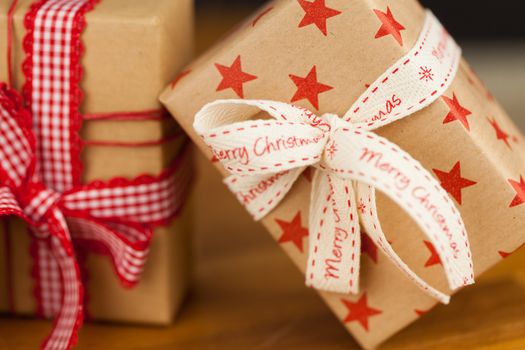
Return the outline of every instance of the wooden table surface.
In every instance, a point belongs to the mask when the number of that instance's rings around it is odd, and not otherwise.
[[[327,349],[358,349],[357,345],[313,291],[304,287],[302,276],[261,226],[253,222],[222,185],[217,172],[204,159],[199,158],[200,173],[195,200],[201,212],[196,227],[196,261],[194,288],[183,311],[173,326],[165,328],[122,326],[107,324],[86,324],[80,333],[79,349],[179,349],[183,350],[234,349]],[[381,349],[479,349],[487,350],[525,349],[525,270],[515,269],[525,258],[513,255],[496,271],[491,272],[473,288],[469,288],[459,293],[448,307],[439,307],[390,340]],[[35,349],[49,330],[50,323],[25,319],[0,318],[0,349]],[[205,48],[223,30],[238,19],[230,15],[226,20],[220,16],[209,17],[199,29],[199,49]],[[214,31],[207,31],[208,26],[214,27]]]

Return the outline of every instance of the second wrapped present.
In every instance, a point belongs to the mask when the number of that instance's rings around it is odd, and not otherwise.
[[[306,276],[307,284],[316,288],[332,310],[363,347],[372,349],[431,309],[438,301],[447,302],[452,291],[472,282],[479,275],[525,242],[525,153],[521,134],[460,55],[461,51],[445,29],[415,1],[284,0],[272,2],[227,39],[185,70],[185,74],[164,91],[161,99],[190,136],[227,177],[225,182],[253,216],[259,219]],[[375,189],[379,189],[376,207]]]

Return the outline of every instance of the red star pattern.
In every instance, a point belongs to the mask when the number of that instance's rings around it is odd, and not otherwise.
[[[392,35],[399,44],[403,47],[403,39],[401,33],[401,31],[405,30],[405,27],[398,22],[394,17],[389,7],[387,7],[387,11],[386,13],[377,9],[373,9],[376,15],[382,24],[375,36],[376,39],[389,35]]]
[[[294,244],[302,254],[303,250],[303,238],[308,236],[308,230],[302,226],[301,216],[301,212],[298,212],[295,216],[291,222],[284,221],[276,218],[276,222],[280,227],[282,231],[282,235],[278,241],[281,244],[290,242]]]
[[[353,302],[343,299],[342,300],[343,303],[348,310],[348,314],[343,321],[344,323],[348,323],[356,321],[367,331],[369,330],[369,318],[381,314],[382,312],[381,310],[375,309],[368,306],[367,297],[365,292],[357,302]]]
[[[515,207],[524,203],[525,203],[525,182],[522,176],[520,174],[520,178],[519,182],[511,179],[507,179],[512,187],[515,191],[516,195],[513,200],[509,206],[510,208]]]
[[[218,86],[216,91],[221,91],[229,88],[233,90],[240,98],[244,98],[243,84],[250,81],[257,79],[257,76],[243,72],[241,65],[241,56],[239,55],[235,60],[230,67],[225,66],[217,63],[215,65],[222,77],[222,80]]]
[[[467,117],[472,114],[469,110],[463,107],[459,102],[455,94],[453,94],[453,98],[451,99],[443,95],[442,98],[448,106],[450,110],[442,123],[445,124],[455,121],[460,121],[467,130],[470,131],[470,126],[468,122]]]
[[[491,124],[495,131],[497,140],[501,140],[502,141],[506,144],[509,149],[512,149],[510,143],[509,144],[509,139],[510,135],[502,130],[501,128],[495,119],[489,119],[490,124]]]
[[[430,267],[436,265],[442,265],[441,260],[434,246],[431,242],[425,240],[424,243],[426,247],[427,247],[431,254],[431,255],[426,262],[424,266],[426,267]]]
[[[305,12],[305,15],[300,23],[298,27],[301,28],[313,24],[327,37],[327,20],[332,17],[334,17],[342,13],[340,11],[330,8],[325,5],[325,0],[315,0],[311,1],[301,0],[296,0]]]
[[[184,71],[183,71],[173,80],[171,84],[171,88],[172,90],[175,89],[175,88],[182,79],[191,73],[191,69],[189,69]]]
[[[377,264],[378,262],[378,249],[377,247],[371,238],[367,234],[363,232],[361,235],[361,251],[363,254],[367,254],[373,262]]]
[[[318,82],[317,77],[317,70],[315,65],[313,67],[305,78],[290,74],[289,77],[294,83],[297,87],[297,90],[291,100],[292,103],[303,99],[307,99],[316,109],[319,109],[319,94],[333,89],[333,87]]]
[[[450,172],[446,172],[436,169],[432,169],[440,181],[443,188],[461,205],[462,203],[462,189],[468,187],[475,185],[477,182],[461,177],[461,166],[459,160],[454,166]]]

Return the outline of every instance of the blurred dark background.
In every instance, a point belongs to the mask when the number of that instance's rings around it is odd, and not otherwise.
[[[420,0],[424,5],[432,10],[458,39],[495,39],[502,38],[509,39],[520,38],[525,39],[525,0],[493,0],[489,1],[483,0]],[[266,0],[197,0],[198,9],[202,11],[211,6],[215,8],[228,9],[236,8],[247,11],[256,9],[264,4]]]

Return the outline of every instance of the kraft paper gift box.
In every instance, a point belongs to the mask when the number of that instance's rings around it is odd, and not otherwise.
[[[84,50],[80,57],[83,74],[80,85],[83,95],[80,111],[84,118],[80,135],[84,143],[81,155],[83,165],[82,184],[97,180],[106,181],[115,178],[132,179],[145,174],[157,176],[178,157],[183,157],[185,141],[177,124],[164,113],[157,97],[163,88],[191,58],[193,47],[193,4],[191,0],[160,0],[150,1],[128,0],[103,0],[94,2],[95,8],[86,12],[85,18],[87,25],[81,36]],[[190,252],[191,214],[188,205],[184,205],[170,223],[155,228],[148,259],[139,284],[133,288],[123,288],[108,257],[95,254],[87,254],[81,266],[85,273],[86,314],[89,319],[162,325],[171,323],[182,304],[190,279]],[[30,253],[30,237],[21,221],[9,220],[10,237],[4,241],[5,231],[1,230],[0,311],[33,316],[37,310],[37,303],[33,294],[35,282],[31,274],[33,263]],[[13,18],[13,49],[14,87],[20,92],[25,80],[21,65],[24,59],[23,40],[27,30],[24,24],[24,18],[34,0],[21,0],[16,8]],[[0,7],[0,81],[7,81],[7,18],[10,1],[1,1]],[[188,189],[182,188],[177,195],[182,202]],[[190,164],[182,165],[187,168],[185,177],[189,176]]]
[[[327,112],[343,116],[359,97],[390,67],[413,48],[420,35],[426,13],[417,1],[353,0],[283,0],[269,3],[230,36],[184,70],[185,74],[168,87],[161,96],[161,100],[202,151],[215,163],[225,177],[229,174],[193,128],[195,115],[205,105],[218,99],[261,99],[291,103],[306,108],[320,116]],[[461,213],[469,235],[476,276],[502,260],[502,254],[513,253],[525,240],[524,156],[523,137],[465,61],[461,59],[457,74],[447,91],[431,105],[412,115],[377,130],[378,134],[398,145],[421,163],[447,191]],[[363,347],[374,348],[433,308],[438,302],[424,293],[393,265],[367,237],[363,235],[360,294],[319,293],[336,316]],[[440,259],[431,243],[424,238],[419,228],[406,213],[384,195],[378,193],[378,211],[383,229],[397,254],[423,279],[447,294],[452,293],[447,285]],[[261,222],[304,274],[306,269],[308,245],[308,222],[312,168],[296,181],[289,193]],[[395,96],[386,105],[380,116],[391,114],[397,105]],[[421,80],[433,78],[422,70]]]

